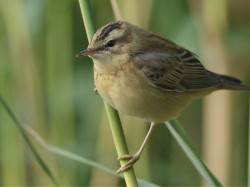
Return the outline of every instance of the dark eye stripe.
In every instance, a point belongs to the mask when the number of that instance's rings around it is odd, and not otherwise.
[[[107,37],[111,31],[115,30],[116,29],[120,29],[122,24],[121,22],[114,22],[116,23],[112,23],[103,28],[100,33],[96,39],[96,41],[99,41]]]

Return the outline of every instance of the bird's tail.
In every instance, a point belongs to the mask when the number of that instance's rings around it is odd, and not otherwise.
[[[247,85],[242,84],[242,81],[236,78],[230,76],[224,75],[217,75],[221,78],[222,82],[221,88],[223,89],[234,90],[246,91],[250,91],[250,87],[246,86]]]

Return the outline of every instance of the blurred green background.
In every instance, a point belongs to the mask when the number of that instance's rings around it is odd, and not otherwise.
[[[75,59],[76,53],[88,46],[78,1],[76,0],[0,0],[0,93],[11,106],[18,118],[24,125],[28,125],[41,135],[45,140],[54,145],[95,161],[113,169],[117,169],[119,165],[107,119],[103,106],[101,98],[94,94],[93,71],[93,66],[89,58]],[[223,0],[117,0],[123,19],[168,38],[196,53],[207,68],[215,72],[229,74],[239,78],[249,85],[250,68],[249,64],[250,54],[250,1],[246,0],[237,1]],[[221,91],[208,96],[205,100],[198,100],[191,104],[181,116],[180,120],[194,145],[195,149],[201,154],[208,166],[223,184],[234,186],[247,186],[247,145],[249,112],[248,109],[248,93]],[[201,178],[172,137],[164,125],[160,125],[155,131],[141,159],[135,166],[136,176],[163,186],[201,186]],[[22,138],[11,120],[2,107],[0,107],[0,186],[51,186],[52,184],[34,159]],[[55,175],[61,185],[66,186],[115,186],[124,185],[124,182],[116,177],[72,160],[66,159],[48,152],[35,142],[33,142],[42,157]],[[144,121],[126,116],[121,116],[130,152],[134,153],[139,147],[149,127]],[[109,0],[91,0],[95,21],[97,28],[114,20],[112,8]]]

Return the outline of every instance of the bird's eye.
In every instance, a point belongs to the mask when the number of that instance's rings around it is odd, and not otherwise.
[[[115,40],[111,40],[107,42],[106,46],[109,47],[113,47],[115,44]]]

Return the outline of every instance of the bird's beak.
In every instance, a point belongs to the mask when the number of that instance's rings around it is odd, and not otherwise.
[[[87,48],[89,49],[84,50],[79,52],[76,56],[78,58],[82,56],[89,56],[90,54],[90,56],[94,54],[95,52],[95,50],[91,49]]]

